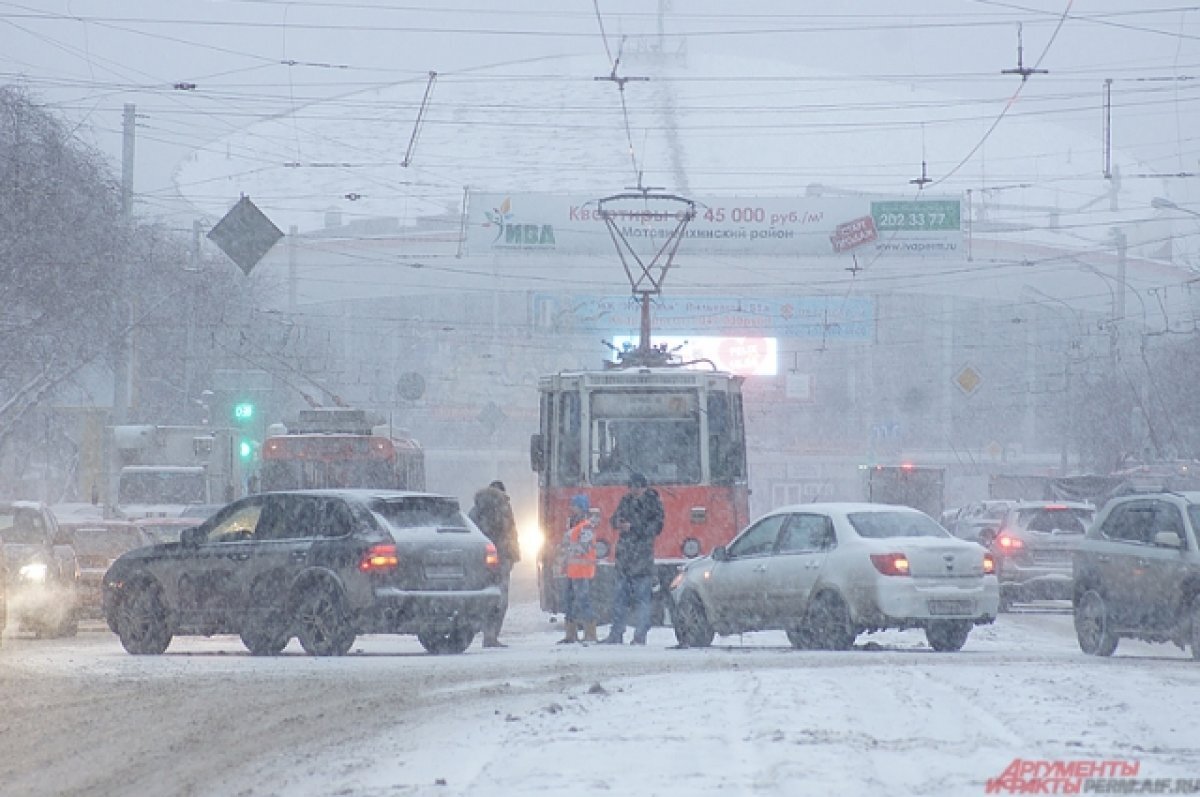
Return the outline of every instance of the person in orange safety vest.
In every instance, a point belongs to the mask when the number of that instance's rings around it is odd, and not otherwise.
[[[590,504],[586,495],[579,494],[572,497],[568,527],[562,541],[562,549],[565,554],[565,574],[567,579],[565,590],[565,636],[559,643],[597,642],[596,627],[590,596],[590,586],[596,570],[595,532],[590,513]],[[578,637],[578,632],[582,627],[583,633],[582,641]]]

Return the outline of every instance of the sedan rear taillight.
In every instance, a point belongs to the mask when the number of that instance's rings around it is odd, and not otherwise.
[[[985,553],[983,559],[983,574],[988,575],[995,574],[996,568],[995,560],[991,553]]]
[[[485,565],[491,569],[498,569],[500,564],[497,547],[493,543],[489,542],[487,545],[485,556]]]
[[[870,559],[877,570],[884,575],[895,576],[910,576],[910,565],[906,555],[899,553],[889,553],[887,554],[871,554]]]
[[[377,544],[368,549],[360,561],[358,569],[365,573],[390,571],[398,568],[398,556],[395,544]]]
[[[995,543],[996,547],[1003,553],[1015,553],[1024,547],[1024,543],[1021,539],[1005,534],[1001,534],[996,538]]]

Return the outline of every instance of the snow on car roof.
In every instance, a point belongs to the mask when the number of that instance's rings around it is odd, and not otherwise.
[[[924,514],[915,508],[903,505],[862,502],[813,502],[815,503],[795,504],[779,507],[767,514],[806,512],[815,512],[831,514],[844,514],[852,512],[862,512],[901,511]]]

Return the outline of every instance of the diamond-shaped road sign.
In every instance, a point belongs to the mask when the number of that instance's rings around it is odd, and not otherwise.
[[[982,383],[982,376],[970,365],[966,365],[957,373],[953,379],[954,382],[965,395],[970,396],[974,394],[979,388]]]
[[[259,261],[284,234],[245,195],[234,206],[206,236],[240,267],[247,276]]]

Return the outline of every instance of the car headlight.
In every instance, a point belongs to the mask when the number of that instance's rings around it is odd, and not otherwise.
[[[30,581],[42,582],[46,581],[48,573],[48,565],[42,562],[31,562],[20,567],[18,573],[20,578]]]

